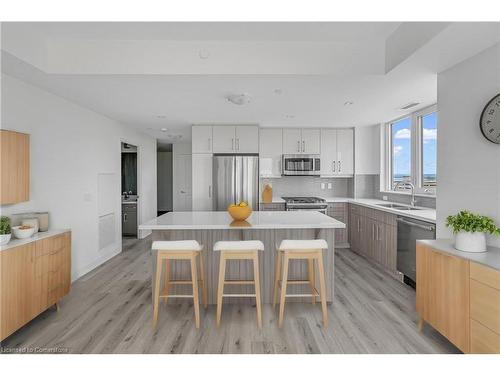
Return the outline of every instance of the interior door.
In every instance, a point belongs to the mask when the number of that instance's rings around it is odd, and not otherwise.
[[[222,125],[213,126],[213,153],[236,153],[235,126]]]
[[[235,180],[235,176],[236,158],[233,156],[213,156],[213,186],[214,208],[217,211],[226,211],[228,206],[236,202],[235,189],[236,191]]]
[[[180,154],[175,157],[175,182],[174,211],[191,211],[192,205],[191,178],[192,158],[191,154]]]
[[[283,153],[286,154],[296,154],[301,153],[302,148],[301,147],[301,129],[283,129],[283,139],[282,137]]]
[[[302,152],[308,154],[320,154],[320,129],[302,129]]]

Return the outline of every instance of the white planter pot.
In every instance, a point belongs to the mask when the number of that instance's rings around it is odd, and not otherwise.
[[[468,252],[483,252],[487,251],[486,242],[486,236],[484,232],[468,232],[460,231],[455,236],[455,248],[458,250]]]
[[[3,234],[5,235],[0,235],[0,245],[4,245],[8,243],[9,242],[11,238],[11,234]]]

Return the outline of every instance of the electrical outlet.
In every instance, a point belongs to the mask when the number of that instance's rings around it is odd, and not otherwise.
[[[385,201],[389,200],[387,199],[389,198],[385,195],[381,198]]]
[[[321,189],[324,190],[325,188],[325,183],[321,183]]]
[[[328,189],[331,190],[332,188],[332,183],[328,183]]]

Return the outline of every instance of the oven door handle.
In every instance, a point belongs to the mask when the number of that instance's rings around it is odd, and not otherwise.
[[[420,228],[421,229],[428,231],[435,231],[435,229],[434,227],[429,225],[429,226],[424,225],[408,221],[402,218],[397,218],[397,222],[407,225]]]

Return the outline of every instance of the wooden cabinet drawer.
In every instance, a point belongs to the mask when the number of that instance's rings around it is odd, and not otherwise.
[[[500,290],[498,290],[472,279],[470,281],[470,317],[500,335]]]
[[[498,271],[489,267],[483,266],[475,262],[470,262],[470,278],[476,280],[499,290],[500,290],[500,271]]]
[[[471,318],[470,325],[471,343],[470,348],[470,352],[474,354],[500,354],[500,336],[488,328],[479,323],[472,319]]]

